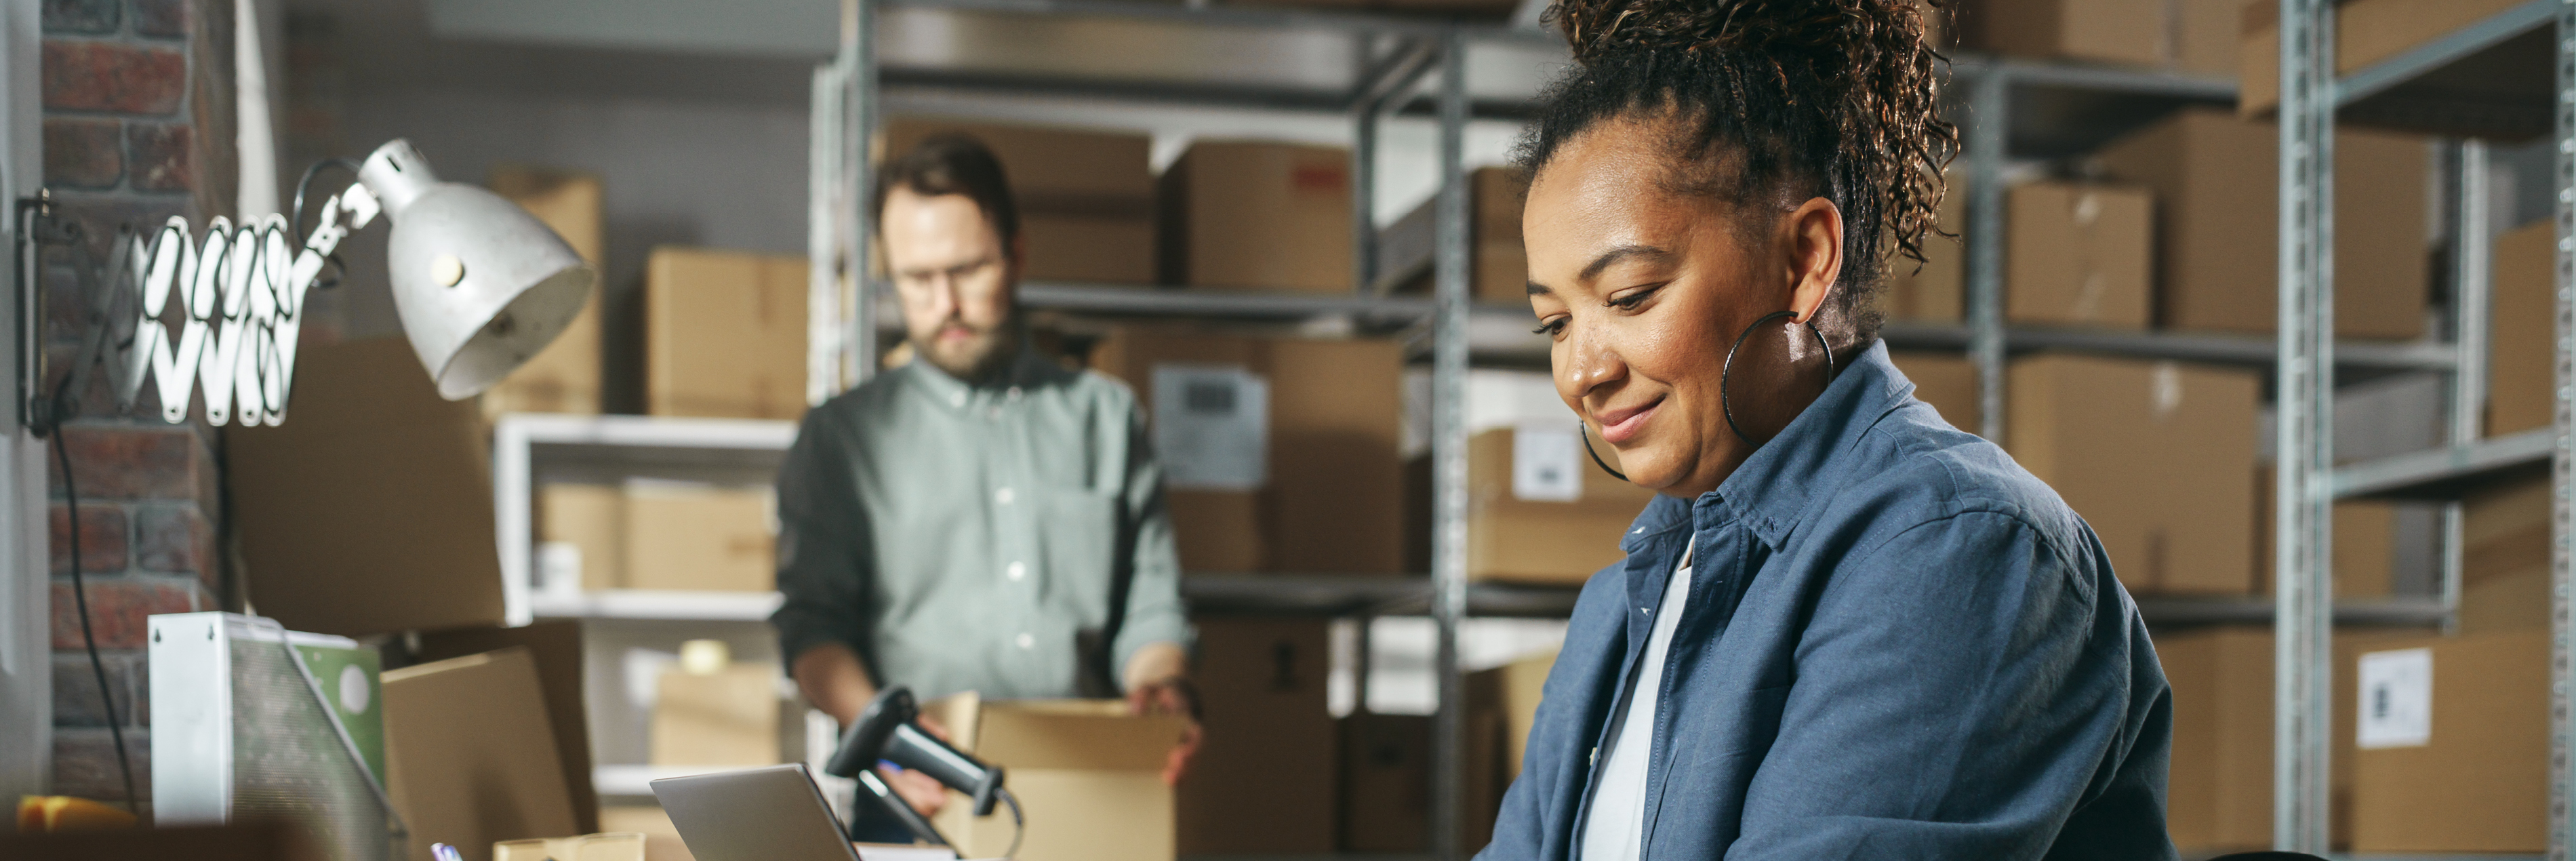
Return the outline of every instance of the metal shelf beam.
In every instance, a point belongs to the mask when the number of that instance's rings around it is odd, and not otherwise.
[[[2350,104],[2384,92],[2521,35],[2552,23],[2561,0],[2529,0],[2523,3],[2377,63],[2354,71],[2335,82],[2333,96],[2337,106]]]
[[[2457,499],[2468,492],[2503,481],[2547,474],[2555,436],[2551,428],[2541,428],[2502,437],[2490,438],[2346,466],[2334,472],[2332,490],[2337,499],[2366,498],[2441,500]]]
[[[2109,355],[2269,367],[2279,359],[2274,339],[2263,336],[2141,330],[2129,331],[2061,327],[2015,326],[2004,329],[2001,339],[2006,350],[2013,352],[2056,349]],[[2456,352],[2448,344],[2338,341],[2334,359],[2341,366],[2402,371],[2447,371],[2457,366]],[[1962,349],[1973,343],[1973,326],[1890,322],[1880,333],[1893,349]]]

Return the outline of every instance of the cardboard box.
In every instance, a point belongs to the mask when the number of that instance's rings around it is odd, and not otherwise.
[[[1968,228],[1967,205],[1969,195],[1968,172],[1963,169],[1946,172],[1947,190],[1937,212],[1938,226],[1953,236],[1926,234],[1920,241],[1924,260],[1919,263],[1890,251],[1888,285],[1880,300],[1881,309],[1888,320],[1927,323],[1958,323],[1964,319],[1964,282],[1965,234]]]
[[[2162,65],[2170,55],[2171,15],[2165,3],[2130,0],[1982,0],[1960,20],[1974,48],[2008,55],[2087,60],[2145,66]]]
[[[410,657],[416,662],[438,661],[514,648],[524,649],[533,663],[543,695],[546,715],[574,813],[575,827],[583,833],[603,830],[598,819],[598,796],[595,787],[587,705],[584,698],[584,652],[581,622],[566,620],[543,620],[521,627],[488,626],[420,632],[409,640],[417,644]]]
[[[2098,159],[2110,179],[2147,186],[2154,191],[2159,248],[2156,279],[2158,324],[2164,328],[2269,333],[2277,326],[2277,145],[2274,125],[2242,121],[2218,108],[2189,108],[2107,145]],[[2427,239],[2429,146],[2423,137],[2346,129],[2337,134],[2335,215],[2336,331],[2341,338],[2417,339],[2422,334],[2430,287],[2430,252]]]
[[[2337,600],[2381,598],[2391,595],[2394,582],[2397,506],[2392,502],[2374,500],[2348,500],[2334,504],[2332,529],[2333,594]],[[2257,573],[2253,588],[2256,594],[2274,595],[2274,540],[2276,532],[2275,478],[2270,466],[2256,467],[2254,479],[2254,520],[2252,569]]]
[[[1506,788],[1522,771],[1528,739],[1534,726],[1536,710],[1542,697],[1545,682],[1559,652],[1549,650],[1521,658],[1503,666],[1481,671],[1475,674],[1483,680],[1470,684],[1470,691],[1489,695],[1492,709],[1500,714],[1503,733],[1501,741],[1500,782]]]
[[[294,630],[354,636],[497,624],[505,621],[487,443],[477,404],[440,398],[410,345],[400,337],[304,346],[288,418],[282,426],[224,428],[232,506],[244,561],[258,576],[248,578],[249,597],[262,613]]]
[[[1430,833],[1431,716],[1358,712],[1340,719],[1342,751],[1341,850],[1347,853],[1419,853],[1427,850]],[[1472,854],[1490,844],[1500,799],[1501,721],[1489,698],[1471,690],[1462,778],[1466,791],[1460,814],[1460,845]]]
[[[570,565],[582,590],[591,591],[621,587],[625,581],[625,507],[623,490],[616,486],[580,484],[543,484],[538,487],[536,502],[538,553],[538,586],[543,589],[554,575],[551,566]]]
[[[665,671],[659,679],[651,726],[650,763],[656,766],[768,766],[780,762],[781,669],[769,663],[738,663],[707,673],[695,673],[676,667]]]
[[[2335,4],[2336,73],[2343,76],[2390,58],[2520,4],[2515,0],[2344,0]],[[2276,115],[2279,105],[2278,0],[2246,0],[2240,8],[2240,113],[2251,118]]]
[[[1516,168],[1496,166],[1476,169],[1469,174],[1471,297],[1477,302],[1526,306],[1528,274],[1521,220],[1529,180]],[[1380,231],[1378,253],[1380,278],[1401,278],[1406,292],[1429,292],[1436,274],[1438,197],[1436,193],[1402,218]]]
[[[624,490],[623,567],[625,588],[767,592],[775,589],[775,549],[777,534],[773,492],[681,483],[633,481]]]
[[[2270,630],[2260,627],[2216,627],[2156,631],[2154,645],[2174,697],[2173,749],[2168,782],[2168,824],[2173,841],[2188,854],[2263,849],[2271,844],[2275,658]],[[2340,848],[2351,843],[2352,760],[2356,750],[2352,710],[2338,706],[2333,719],[2330,843]],[[2348,668],[2356,654],[2416,633],[2339,629],[2334,636],[2335,665]],[[2358,689],[2349,672],[2338,671],[2333,681],[2335,703],[2351,703]]]
[[[1495,429],[1476,434],[1469,442],[1468,576],[1472,579],[1580,585],[1602,568],[1625,558],[1618,542],[1654,493],[1603,473],[1581,450],[1582,441],[1570,425]]]
[[[2498,238],[2493,252],[2488,401],[2486,407],[2486,434],[2495,437],[2553,425],[2555,413],[2556,241],[2554,220],[2544,219],[2507,232]]]
[[[573,837],[504,841],[494,845],[494,861],[645,861],[647,853],[647,836],[641,833],[627,832],[623,833],[596,833]]]
[[[2383,643],[2345,667],[2359,679],[2358,708],[2362,745],[2353,761],[2353,850],[2357,852],[2451,853],[2456,852],[2537,853],[2547,848],[2549,632],[2523,631]]]
[[[1404,570],[1401,345],[1385,340],[1322,341],[1201,334],[1178,328],[1122,327],[1092,350],[1092,367],[1129,384],[1152,417],[1172,408],[1154,400],[1157,367],[1225,368],[1263,379],[1268,399],[1262,485],[1256,489],[1171,488],[1166,494],[1184,571],[1394,574]]]
[[[602,381],[601,296],[607,284],[595,283],[582,309],[552,343],[481,395],[483,410],[487,422],[509,412],[596,414],[601,411]],[[604,280],[604,241],[601,180],[595,175],[553,169],[506,165],[493,168],[487,182],[494,192],[527,210],[563,239]]]
[[[1008,771],[1008,785],[1026,813],[1025,839],[1016,858],[1031,861],[1166,861],[1175,857],[1174,793],[1162,780],[1162,769],[1185,729],[1186,719],[1169,715],[1130,716],[1123,701],[1057,700],[985,701],[970,693],[952,696],[924,706],[924,711],[948,729],[953,744]],[[1014,828],[1006,810],[978,820],[962,797],[952,793],[949,803],[933,821],[965,857],[998,857],[1009,846]]]
[[[2150,276],[2153,198],[2141,187],[2049,181],[2020,184],[2008,191],[2010,234],[2007,244],[2006,315],[2010,322],[2130,329],[2145,329],[2150,321]]]
[[[1166,170],[1160,181],[1162,280],[1166,283],[1225,289],[1262,289],[1352,292],[1352,205],[1348,150],[1337,147],[1246,141],[1197,141]]]
[[[664,811],[657,806],[619,806],[603,808],[600,812],[601,828],[611,831],[640,833],[644,835],[646,844],[645,855],[647,861],[695,861]]]
[[[1916,385],[1915,398],[1933,406],[1952,427],[1971,433],[1980,433],[1982,409],[1979,375],[1974,363],[1956,353],[1898,351],[1889,353],[1900,372]]]
[[[2509,484],[2485,489],[2464,498],[2462,597],[2458,621],[2461,633],[2484,633],[2525,630],[2547,631],[2551,628],[2552,600],[2550,556],[2552,508],[2551,489],[2546,474]]]
[[[431,861],[430,844],[448,842],[474,861],[488,861],[494,842],[581,833],[563,777],[536,665],[527,650],[516,647],[385,672],[383,679],[389,792],[411,834],[407,857],[413,861]]]
[[[1002,162],[1014,196],[1027,255],[1024,280],[1148,284],[1155,280],[1154,178],[1150,166],[1151,137],[1146,134],[990,123],[949,118],[904,116],[888,119],[881,155],[906,153],[934,132],[966,133],[983,142]]]
[[[2272,635],[2267,628],[2211,628],[2161,634],[2155,638],[2155,649],[2173,693],[2173,746],[2168,781],[2168,827],[2177,848],[2219,851],[2266,848],[2271,842],[2274,669]]]
[[[2255,372],[2175,363],[2045,354],[2011,363],[2006,442],[2015,460],[2053,488],[2092,528],[2105,546],[2122,583],[2136,594],[2242,595],[2251,590],[2252,514],[2251,486],[2260,378]]]
[[[645,408],[649,415],[748,418],[793,420],[801,417],[806,406],[806,339],[809,302],[808,263],[805,257],[665,246],[654,248],[648,258],[645,289]]]
[[[1335,731],[1326,692],[1331,660],[1326,619],[1202,618],[1194,621],[1198,633],[1194,679],[1200,691],[1204,739],[1185,779],[1176,789],[1177,845],[1181,854],[1321,855],[1332,852],[1335,805]]]

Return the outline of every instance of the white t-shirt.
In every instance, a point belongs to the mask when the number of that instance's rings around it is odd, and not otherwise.
[[[1583,830],[1580,857],[1586,861],[1638,861],[1642,854],[1644,804],[1649,759],[1663,673],[1669,649],[1688,597],[1692,571],[1690,555],[1686,552],[1668,585],[1660,607],[1665,611],[1655,620],[1624,708],[1619,712],[1609,733],[1608,760],[1601,764]]]

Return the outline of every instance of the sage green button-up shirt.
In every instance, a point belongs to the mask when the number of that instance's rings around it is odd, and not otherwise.
[[[1120,671],[1139,647],[1156,642],[1189,643],[1173,537],[1143,415],[1127,386],[1097,374],[1068,370],[1024,351],[1005,375],[990,385],[969,385],[922,361],[893,369],[809,412],[779,474],[778,582],[785,603],[771,618],[788,661],[819,644],[841,641],[855,650],[879,685],[906,684],[924,699],[972,690],[993,698],[1116,696]]]

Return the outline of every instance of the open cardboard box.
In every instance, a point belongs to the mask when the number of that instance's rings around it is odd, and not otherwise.
[[[954,745],[1006,770],[1006,787],[1019,802],[1025,821],[1025,836],[1015,857],[1021,861],[1170,861],[1176,854],[1173,791],[1162,779],[1161,770],[1186,729],[1186,718],[1170,715],[1131,716],[1122,700],[986,700],[967,692],[925,704],[923,714],[944,726]],[[1007,806],[986,817],[974,818],[967,800],[954,794],[934,822],[965,858],[1001,857],[1011,846],[1014,827]]]

